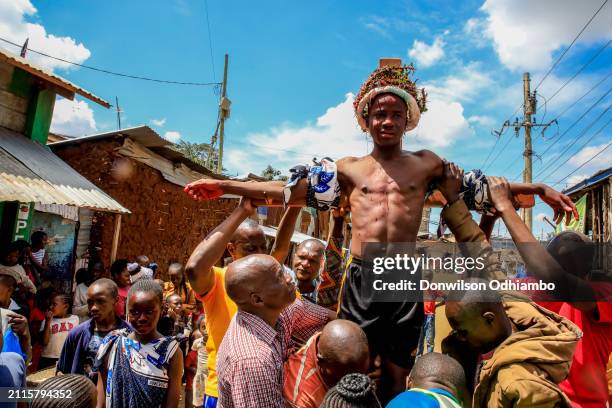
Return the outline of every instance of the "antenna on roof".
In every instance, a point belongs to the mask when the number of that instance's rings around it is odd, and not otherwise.
[[[20,54],[21,57],[24,58],[26,57],[27,49],[28,51],[28,46],[29,38],[27,38],[24,43],[21,49]]]
[[[121,119],[120,115],[122,111],[120,108],[118,100],[118,98],[116,95],[116,106],[117,118],[118,130],[122,129],[121,128]]]

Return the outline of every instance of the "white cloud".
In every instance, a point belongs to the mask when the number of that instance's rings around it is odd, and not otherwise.
[[[455,75],[450,75],[440,79],[427,82],[423,84],[430,97],[437,99],[448,101],[472,101],[478,96],[480,96],[482,90],[493,85],[493,81],[488,73],[482,72],[477,63],[470,63],[461,68]]]
[[[541,222],[545,221],[544,220],[544,216],[545,217],[549,216],[545,213],[538,213],[535,217],[535,219]]]
[[[585,174],[581,174],[579,175],[574,175],[568,178],[565,182],[567,186],[572,186],[579,183],[580,182],[589,177],[589,175]]]
[[[571,0],[542,0],[534,2],[529,0],[486,0],[480,9],[487,14],[484,33],[489,38],[493,40],[495,49],[501,62],[512,70],[523,70],[542,71],[551,66],[554,52],[567,46],[601,4],[601,2],[586,2]],[[579,39],[577,43],[590,43],[600,40],[606,40],[612,36],[612,7],[604,7]],[[472,30],[477,28],[478,22],[468,20],[465,29]]]
[[[417,146],[411,143],[411,147],[418,148],[438,148],[450,146],[454,142],[459,139],[464,137],[473,135],[474,133],[464,115],[464,110],[462,105],[457,102],[450,102],[442,100],[431,99],[428,103],[428,111],[422,115],[419,126],[407,135],[414,135],[417,141]]]
[[[347,156],[361,156],[369,153],[372,146],[370,136],[365,134],[358,128],[353,109],[353,94],[347,93],[344,101],[328,109],[312,123],[301,126],[284,123],[265,132],[248,134],[242,146],[228,149],[224,165],[230,172],[242,174],[250,172],[258,174],[268,163],[284,172],[296,164],[309,162],[314,157],[320,158],[326,156],[337,159]],[[428,105],[429,110],[422,115],[419,126],[407,134],[404,147],[408,149],[438,148],[448,146],[464,136],[472,136],[473,132],[463,114],[463,106],[457,102],[450,102],[433,98]]]
[[[588,146],[584,148],[570,159],[569,163],[575,166],[579,166],[586,162],[592,158],[608,145],[608,143],[604,143],[600,145]],[[598,170],[612,166],[612,154],[609,154],[609,147],[608,149],[593,159],[585,166],[580,169],[589,174],[589,169],[592,170],[591,174]]]
[[[155,126],[159,127],[163,127],[164,126],[166,122],[166,118],[161,118],[163,119],[152,119],[150,122]]]
[[[163,138],[173,143],[177,143],[181,138],[181,134],[177,131],[167,131],[163,136]]]
[[[409,50],[408,55],[416,60],[417,67],[424,68],[430,67],[444,56],[444,48],[443,50],[444,42],[441,36],[437,36],[431,46],[419,40],[415,40],[411,49]]]
[[[360,19],[365,28],[374,32],[384,37],[389,38],[389,34],[390,22],[389,20],[383,17],[375,16],[368,16],[370,17]]]
[[[97,127],[93,111],[89,106],[87,102],[80,100],[71,101],[63,98],[56,100],[50,130],[50,132],[71,136],[81,136],[93,133],[97,131]]]
[[[64,59],[78,63],[82,63],[90,57],[91,53],[82,43],[77,43],[73,38],[66,36],[58,36],[48,33],[43,25],[26,21],[28,17],[35,16],[37,11],[29,0],[1,0],[0,5],[0,36],[21,45],[29,37],[28,47]],[[29,52],[26,58],[34,63],[52,70],[59,68],[63,69],[74,68],[74,66],[63,62],[51,59]],[[3,47],[14,53],[19,54],[19,48],[6,44],[2,44]]]
[[[484,127],[491,127],[496,124],[496,120],[493,117],[484,115],[485,116],[477,115],[473,115],[468,118],[468,122],[470,123],[477,124]]]

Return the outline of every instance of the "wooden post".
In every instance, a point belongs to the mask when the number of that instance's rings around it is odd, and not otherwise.
[[[228,103],[225,101],[227,92],[227,81],[228,59],[228,54],[225,54],[224,67],[224,74],[222,86],[222,94],[220,110],[221,110],[219,130],[219,147],[218,160],[217,173],[222,175],[223,168],[222,164],[223,160],[224,134],[224,123],[226,118],[228,114],[229,105],[223,105]]]
[[[112,264],[116,259],[119,241],[120,237],[121,221],[121,214],[115,214],[114,227],[113,242],[112,240],[111,254],[110,259]]]

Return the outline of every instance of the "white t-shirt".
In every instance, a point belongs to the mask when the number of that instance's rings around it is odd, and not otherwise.
[[[63,318],[53,318],[50,327],[51,332],[49,341],[42,351],[42,357],[49,358],[59,358],[61,353],[62,348],[70,330],[79,325],[79,318],[75,315],[70,315],[69,317]],[[41,331],[44,331],[46,321],[44,319],[41,326]]]

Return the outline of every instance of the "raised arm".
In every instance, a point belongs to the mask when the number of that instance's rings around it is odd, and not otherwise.
[[[280,222],[277,232],[276,238],[272,249],[270,255],[276,259],[279,263],[283,264],[288,256],[291,243],[291,238],[295,229],[295,225],[301,210],[301,207],[288,207],[285,212]]]
[[[578,299],[594,299],[594,295],[589,285],[583,280],[571,274],[567,273],[537,240],[519,217],[511,202],[509,184],[505,178],[489,177],[489,186],[491,193],[491,197],[521,255],[529,271],[543,281],[555,283],[555,288],[553,295],[560,300],[569,301],[574,295]],[[587,312],[593,311],[597,305],[593,302],[580,303],[576,301],[575,307]]]
[[[253,199],[255,205],[277,205],[282,205],[284,200],[283,190],[285,185],[284,181],[252,182],[244,182],[231,180],[201,179],[185,186],[184,191],[197,200],[207,200],[219,198],[224,194],[233,194]],[[307,182],[305,179],[301,179],[292,189],[291,198],[289,202],[290,205],[301,206],[305,205],[306,200]]]
[[[203,295],[211,289],[214,283],[214,274],[212,268],[217,261],[221,258],[225,250],[227,244],[230,240],[234,232],[243,221],[255,211],[249,199],[243,199],[237,208],[199,244],[189,258],[186,265],[185,270],[186,274],[195,293],[199,295]]]

